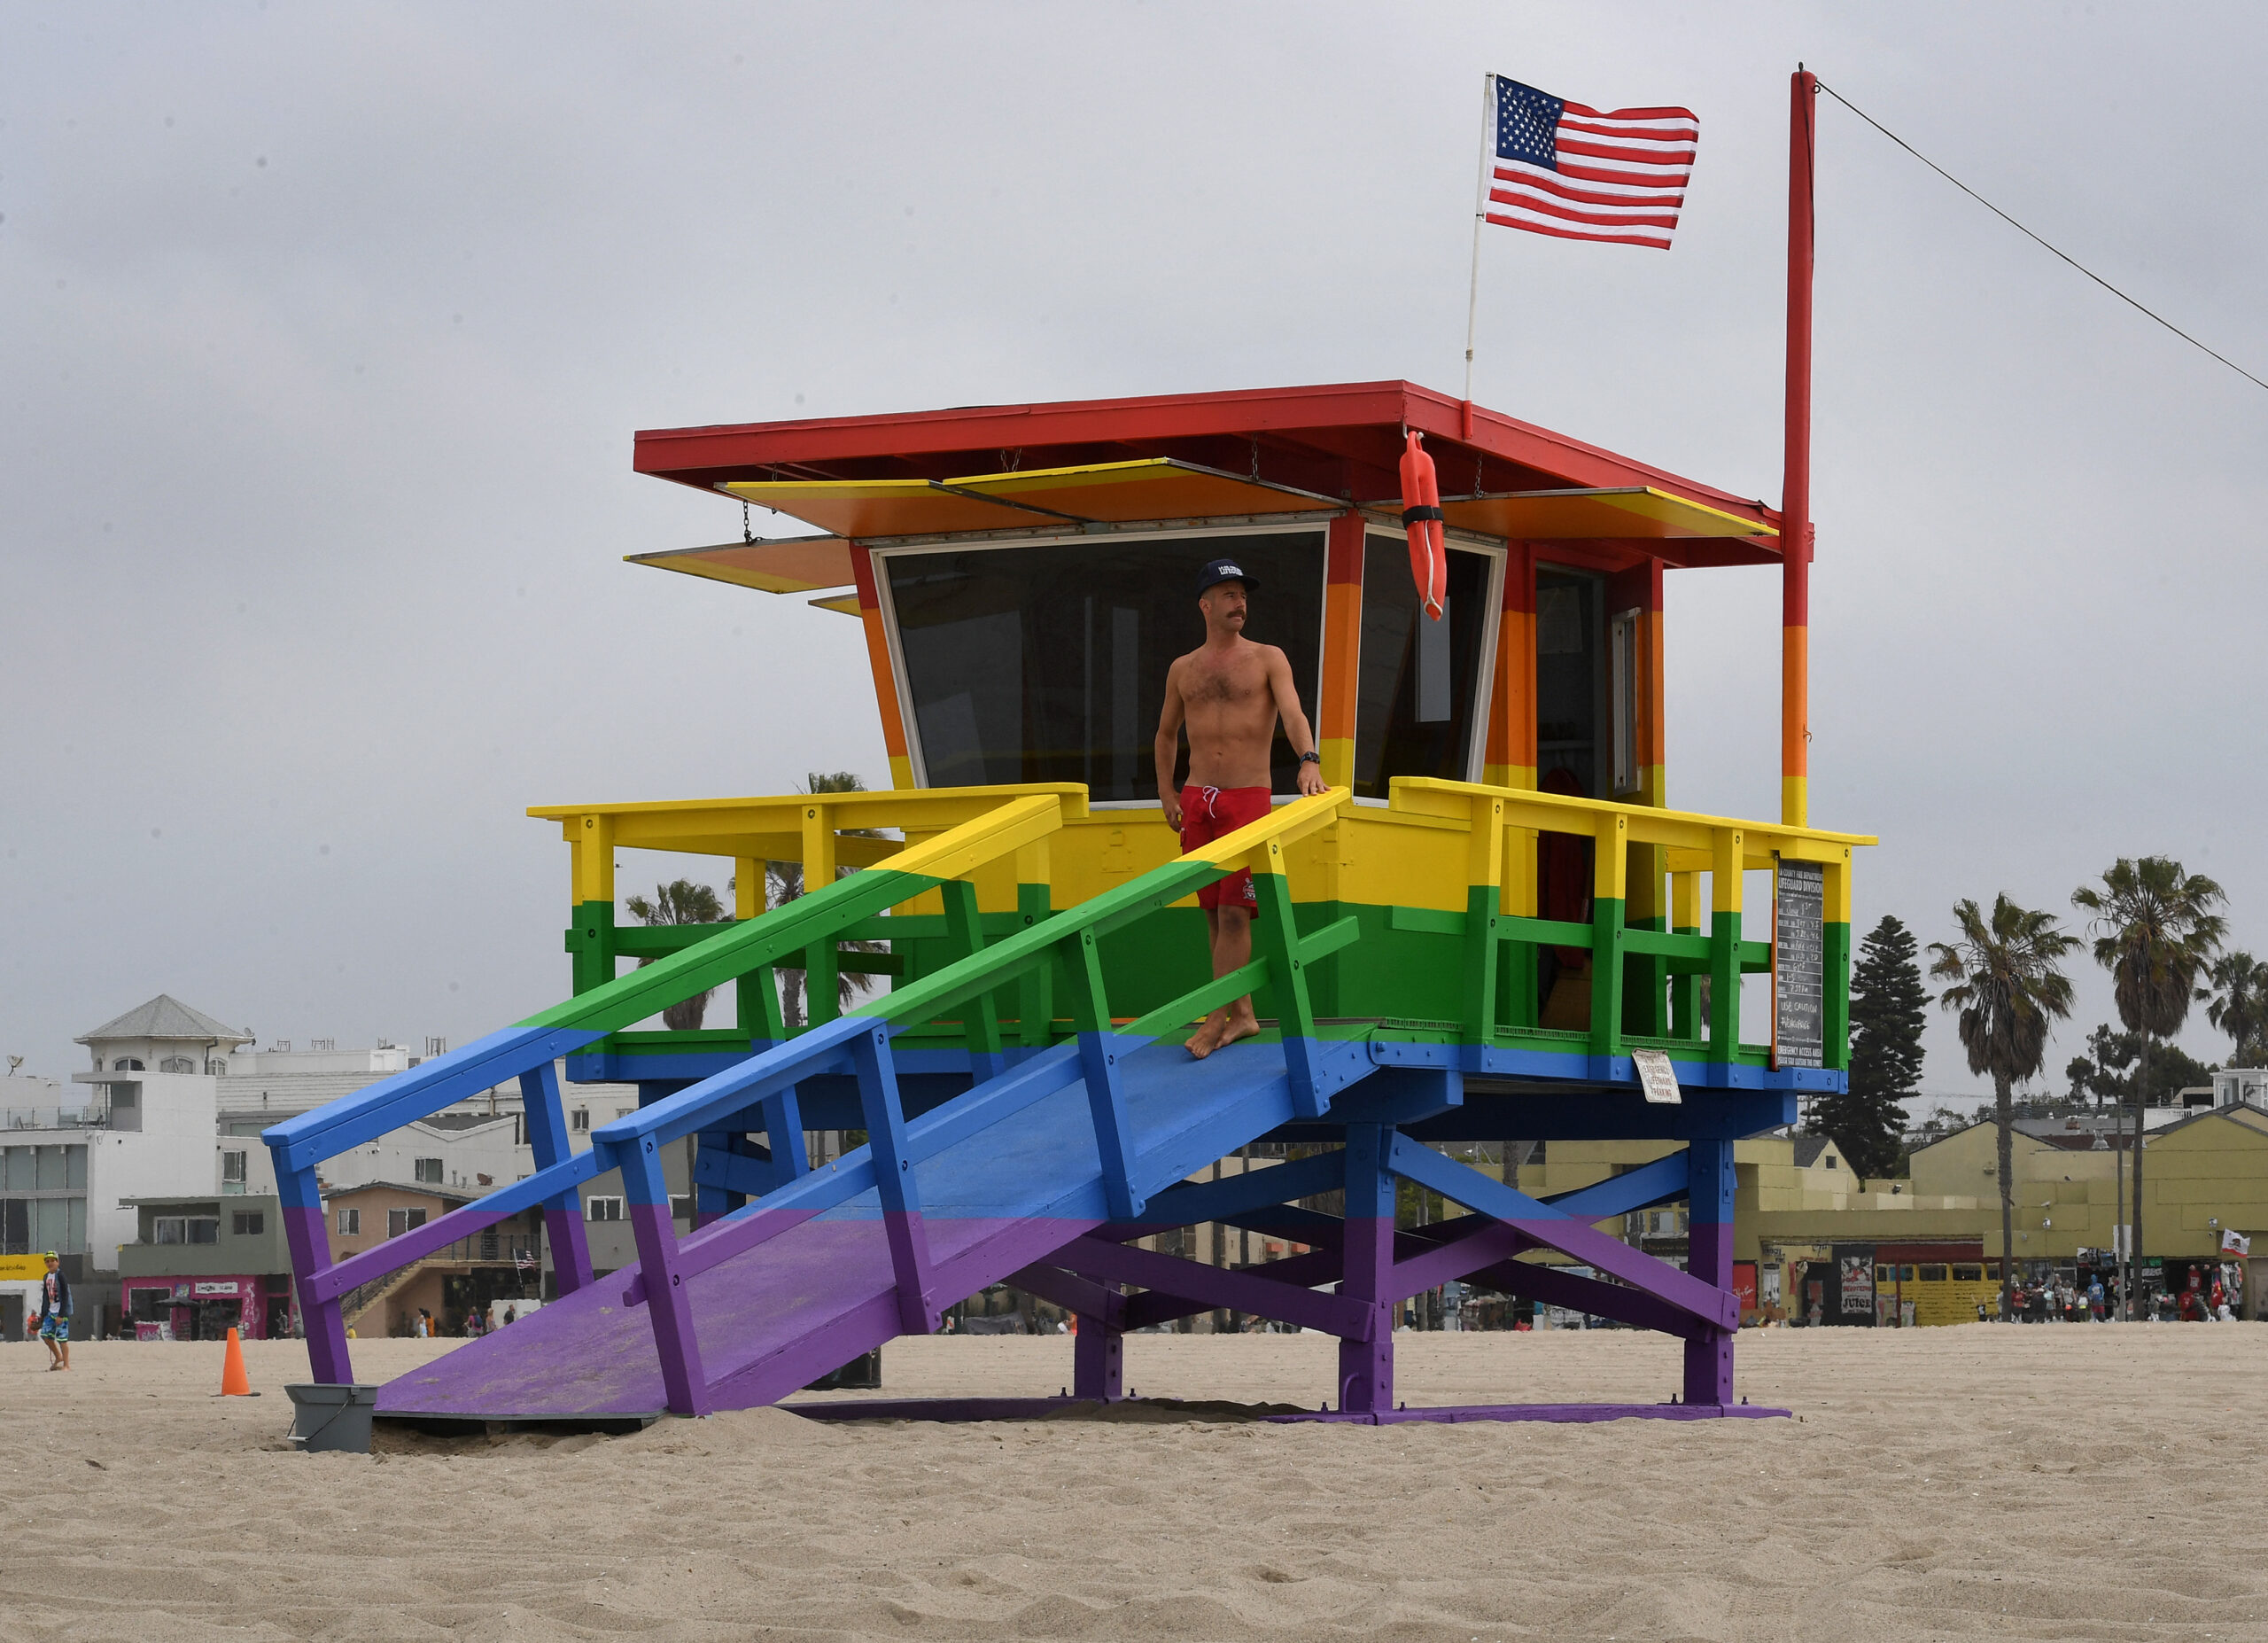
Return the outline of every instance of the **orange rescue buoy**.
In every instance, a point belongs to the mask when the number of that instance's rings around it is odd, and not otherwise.
[[[1413,581],[1429,619],[1441,619],[1446,593],[1445,537],[1435,465],[1421,444],[1421,436],[1414,431],[1406,434],[1405,448],[1399,464],[1403,509],[1402,518],[1407,533]]]

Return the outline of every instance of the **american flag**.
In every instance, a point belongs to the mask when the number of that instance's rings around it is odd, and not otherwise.
[[[1497,75],[1494,165],[1487,222],[1551,236],[1668,248],[1697,153],[1697,118],[1685,108],[1631,108],[1603,113]]]

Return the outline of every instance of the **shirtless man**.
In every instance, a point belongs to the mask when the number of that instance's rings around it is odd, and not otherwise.
[[[1270,806],[1270,747],[1278,717],[1300,763],[1297,786],[1303,796],[1325,790],[1308,720],[1301,710],[1287,659],[1281,649],[1244,639],[1250,579],[1235,559],[1211,560],[1199,574],[1198,602],[1207,627],[1204,644],[1170,665],[1153,751],[1165,821],[1179,831],[1184,853],[1265,817]],[[1255,899],[1251,873],[1243,869],[1197,892],[1207,918],[1214,977],[1223,977],[1249,962]],[[1248,995],[1211,1013],[1187,1043],[1196,1059],[1261,1030]],[[1184,725],[1191,748],[1189,784],[1177,795],[1170,785]]]

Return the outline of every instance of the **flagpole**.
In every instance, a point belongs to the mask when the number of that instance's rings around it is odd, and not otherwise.
[[[1477,316],[1478,276],[1482,229],[1486,222],[1496,114],[1495,74],[1484,73],[1484,124],[1478,178],[1468,307],[1468,335],[1464,356],[1465,372],[1462,412],[1462,436],[1469,441],[1472,433],[1472,387]]]
[[[1784,417],[1784,455],[1781,541],[1783,573],[1782,815],[1783,825],[1806,826],[1808,813],[1808,590],[1812,546],[1810,502],[1814,234],[1814,120],[1816,79],[1800,66],[1791,79]]]

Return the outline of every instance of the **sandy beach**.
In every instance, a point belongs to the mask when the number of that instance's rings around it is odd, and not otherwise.
[[[661,1423],[631,1437],[384,1438],[370,1457],[294,1453],[283,1383],[306,1376],[305,1352],[289,1342],[247,1348],[257,1399],[217,1399],[218,1346],[80,1345],[72,1374],[48,1374],[35,1344],[0,1346],[6,1425],[3,1637],[29,1639],[1151,1639],[1347,1636],[1404,1640],[2268,1637],[2268,1408],[2259,1395],[2268,1325],[1771,1331],[1741,1337],[1741,1391],[1798,1412],[1790,1421],[1371,1428],[1117,1421],[824,1426],[773,1410]],[[1604,1333],[1402,1336],[1400,1391],[1411,1403],[1666,1399],[1676,1381],[1676,1347],[1650,1335]],[[1319,1335],[1130,1338],[1129,1384],[1153,1397],[1314,1403],[1328,1379],[1333,1343]],[[898,1342],[885,1351],[886,1395],[1052,1394],[1070,1377],[1069,1340],[990,1337]],[[358,1343],[365,1379],[406,1372],[443,1343]]]

